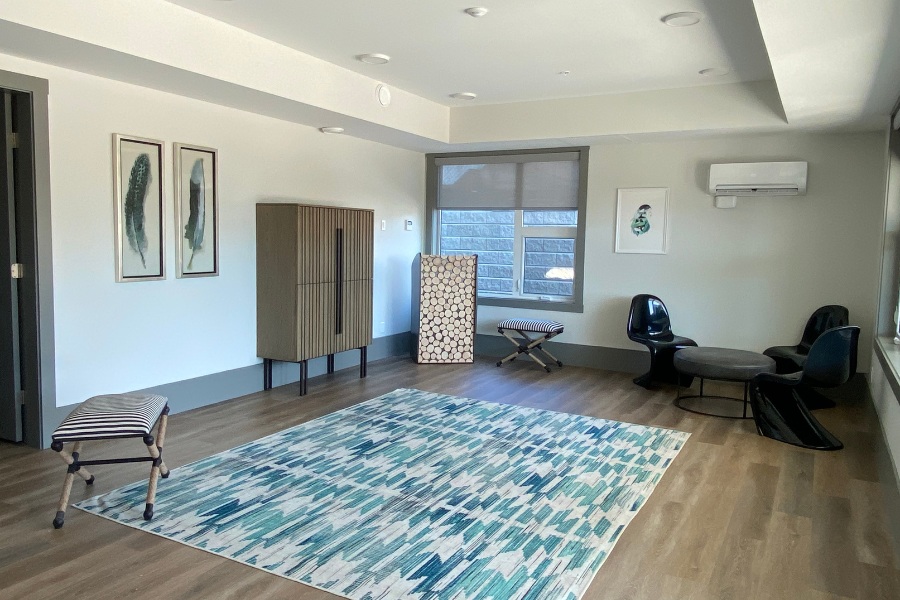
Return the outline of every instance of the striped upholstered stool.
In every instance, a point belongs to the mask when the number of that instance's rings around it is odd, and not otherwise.
[[[57,452],[68,467],[58,509],[53,525],[57,529],[63,526],[69,497],[74,477],[76,473],[90,486],[96,478],[83,466],[101,464],[114,464],[132,462],[152,462],[144,518],[148,520],[152,519],[158,477],[168,478],[169,470],[162,461],[162,452],[169,410],[166,398],[162,396],[134,393],[94,396],[87,400],[70,413],[53,434],[51,448]],[[81,460],[80,453],[83,442],[97,440],[126,438],[139,437],[147,447],[150,456],[89,460]],[[63,450],[65,442],[74,442],[71,454]],[[158,422],[156,439],[151,435],[152,427]]]
[[[564,326],[556,321],[535,319],[507,319],[500,322],[497,330],[516,346],[517,350],[496,363],[498,367],[507,362],[514,360],[521,354],[526,354],[549,373],[551,368],[533,353],[536,350],[547,356],[561,368],[564,364],[542,347],[542,343],[564,332]],[[521,339],[517,340],[510,334],[509,330],[516,331]],[[543,334],[535,338],[528,334]]]

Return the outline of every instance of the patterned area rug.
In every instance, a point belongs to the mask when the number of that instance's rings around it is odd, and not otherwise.
[[[582,595],[628,523],[635,516],[690,435],[676,431],[404,389],[383,396],[173,470],[171,478],[161,481],[153,522],[141,519],[147,482],[139,482],[75,505],[83,510],[352,599],[577,599]]]

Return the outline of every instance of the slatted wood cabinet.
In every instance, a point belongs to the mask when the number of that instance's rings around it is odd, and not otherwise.
[[[360,375],[366,375],[366,347],[372,342],[372,315],[374,214],[372,210],[277,203],[259,203],[257,207],[257,354],[264,359],[264,389],[272,386],[272,360],[295,362],[301,364],[301,395],[306,394],[309,358],[328,356],[328,372],[334,372],[334,353],[360,348]]]

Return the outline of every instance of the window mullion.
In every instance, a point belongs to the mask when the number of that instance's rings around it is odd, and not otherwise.
[[[514,292],[515,296],[519,297],[523,296],[524,278],[524,238],[523,211],[516,209],[515,214],[514,253],[513,261],[514,267],[514,273],[516,278],[514,286]]]

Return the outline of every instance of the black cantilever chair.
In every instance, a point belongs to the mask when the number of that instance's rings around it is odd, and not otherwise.
[[[776,372],[780,374],[797,372],[802,369],[811,346],[822,333],[835,327],[845,326],[849,324],[849,312],[846,307],[838,305],[827,305],[819,308],[811,315],[807,322],[800,342],[795,346],[775,346],[764,351],[764,355],[772,357],[776,362]],[[856,366],[854,361],[853,368],[854,374]]]
[[[664,304],[658,297],[648,294],[639,294],[632,299],[628,320],[627,333],[629,339],[646,346],[650,352],[650,368],[648,372],[634,379],[634,383],[649,389],[653,382],[675,383],[690,387],[693,377],[680,376],[673,366],[673,356],[678,349],[698,345],[694,340],[673,334],[668,312]]]
[[[756,376],[750,383],[750,401],[758,433],[776,440],[806,448],[824,450],[837,450],[843,448],[843,444],[818,422],[811,413],[800,391],[804,386],[823,387],[836,387],[848,381],[853,374],[860,330],[857,326],[844,326],[830,329],[821,334],[811,346],[801,371],[789,374],[774,374],[764,373]]]

